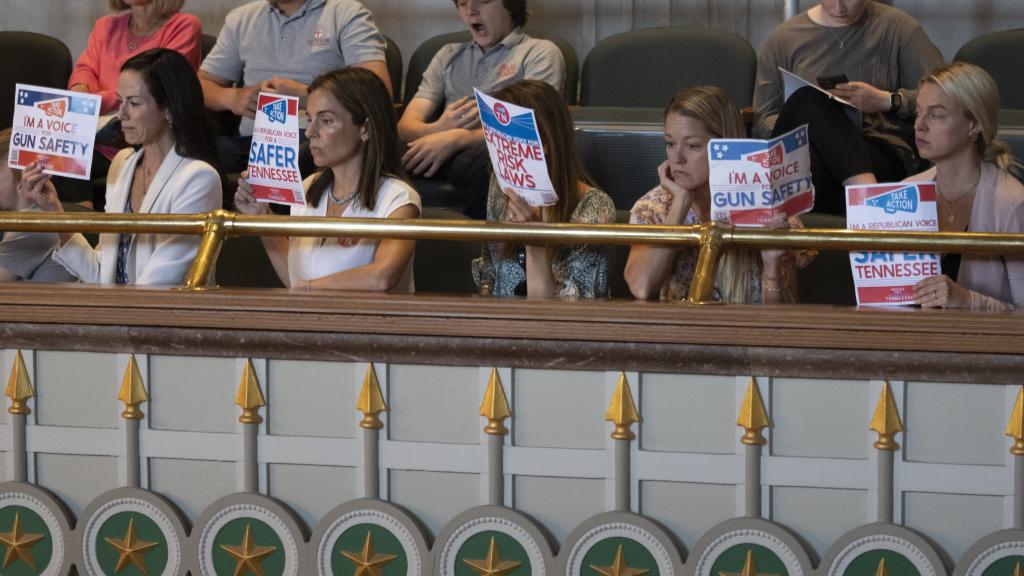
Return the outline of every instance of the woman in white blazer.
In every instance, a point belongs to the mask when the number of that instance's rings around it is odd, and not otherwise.
[[[222,206],[221,178],[213,165],[216,161],[213,131],[205,115],[201,89],[194,71],[180,53],[165,49],[153,49],[129,59],[122,68],[117,89],[120,102],[118,114],[126,142],[134,148],[123,149],[114,159],[107,177],[106,211],[118,213],[197,213],[210,211]],[[176,285],[181,283],[198,248],[200,237],[191,235],[101,234],[98,246],[93,249],[81,234],[61,234],[61,246],[52,257],[84,282],[129,284]],[[47,210],[60,212],[61,206],[49,178],[37,165],[25,169],[19,191]]]

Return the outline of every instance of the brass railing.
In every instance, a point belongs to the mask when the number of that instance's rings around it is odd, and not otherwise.
[[[689,301],[696,304],[710,302],[719,258],[724,248],[746,248],[829,249],[856,251],[878,251],[945,252],[983,254],[1024,255],[1024,234],[857,231],[834,229],[803,229],[773,230],[761,228],[739,228],[715,223],[692,226],[655,226],[651,225],[506,223],[465,220],[410,220],[269,216],[248,216],[224,210],[196,214],[143,214],[0,212],[0,230],[63,232],[189,234],[202,236],[198,252],[185,278],[183,289],[203,290],[211,286],[217,257],[226,238],[236,236],[277,236],[387,238],[430,240],[525,242],[539,244],[584,244],[690,246],[700,246],[697,269],[691,284]]]

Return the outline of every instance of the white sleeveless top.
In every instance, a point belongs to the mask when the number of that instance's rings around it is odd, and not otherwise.
[[[371,263],[374,258],[380,239],[297,237],[289,241],[288,265],[291,286],[303,285],[307,281]],[[368,210],[356,200],[346,208],[343,218],[386,218],[400,207],[411,204],[421,209],[421,201],[417,192],[408,184],[397,178],[386,177],[381,180],[373,210]],[[291,206],[291,216],[325,216],[330,199],[326,196],[332,192],[328,187],[317,207],[305,206]],[[411,259],[393,292],[414,292],[413,273],[413,259]],[[308,189],[316,175],[304,180],[304,189]]]

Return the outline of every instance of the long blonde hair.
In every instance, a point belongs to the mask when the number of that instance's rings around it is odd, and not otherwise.
[[[710,134],[716,138],[744,138],[748,136],[739,110],[724,90],[716,86],[696,86],[676,93],[671,100],[665,110],[665,117],[673,113],[692,118],[702,123]],[[752,278],[752,270],[760,260],[759,252],[747,249],[733,249],[725,252],[721,258],[716,276],[716,281],[722,301],[732,303],[752,303],[753,298],[750,289]]]
[[[966,117],[975,124],[979,131],[975,143],[978,155],[983,161],[995,163],[1002,170],[1012,170],[1020,167],[1004,143],[997,140],[999,100],[998,88],[992,77],[983,69],[975,65],[959,61],[935,69],[920,81],[920,86],[927,84],[934,85],[956,101],[963,110]]]

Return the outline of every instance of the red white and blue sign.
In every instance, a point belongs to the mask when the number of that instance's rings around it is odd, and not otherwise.
[[[21,169],[34,162],[40,164],[46,173],[80,179],[90,179],[100,104],[100,96],[19,84],[16,87],[15,104],[8,164],[11,168]]]
[[[546,159],[533,110],[495,99],[475,89],[480,118],[495,176],[502,190],[512,190],[532,206],[547,206],[555,204],[559,198],[551,182],[547,167]]]
[[[727,221],[737,226],[762,226],[777,214],[792,216],[811,211],[814,203],[814,190],[811,176],[807,125],[803,125],[774,139],[768,140],[738,139],[713,139],[708,143],[709,173],[713,220]]]
[[[853,230],[938,231],[935,182],[916,182],[847,187],[847,228]],[[850,252],[850,259],[858,305],[897,305],[913,303],[913,286],[925,278],[941,274],[939,255],[928,253]]]
[[[247,178],[252,185],[254,197],[259,201],[296,205],[305,205],[301,175],[298,167],[299,145],[298,110],[298,98],[274,94],[260,93],[257,102],[257,109],[249,158]]]

